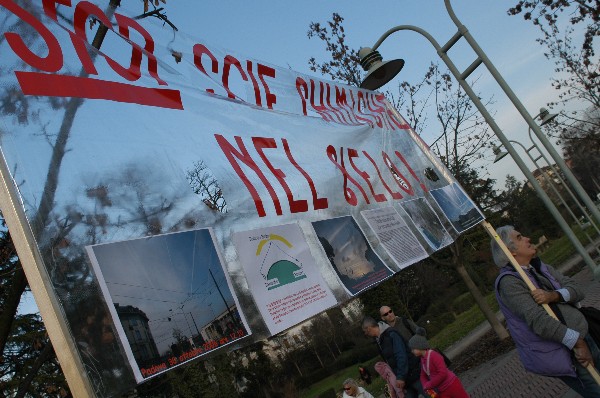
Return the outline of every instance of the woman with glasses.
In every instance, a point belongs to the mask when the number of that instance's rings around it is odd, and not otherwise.
[[[375,398],[363,388],[359,386],[355,380],[351,378],[347,378],[343,383],[343,387],[344,391],[342,398]]]

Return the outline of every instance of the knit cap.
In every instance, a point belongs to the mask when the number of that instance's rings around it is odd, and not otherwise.
[[[410,350],[414,349],[425,350],[430,348],[429,344],[427,340],[424,336],[418,335],[413,335],[415,336],[411,337],[408,343]]]

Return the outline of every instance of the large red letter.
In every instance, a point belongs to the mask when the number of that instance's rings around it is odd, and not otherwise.
[[[248,179],[235,158],[237,158],[254,171],[268,191],[273,201],[277,215],[281,215],[282,213],[280,204],[276,194],[272,187],[262,172],[253,160],[246,149],[240,136],[235,137],[236,142],[240,149],[240,152],[235,148],[221,135],[215,134],[216,139],[223,152],[238,175],[249,191],[254,201],[258,213],[260,217],[267,216],[260,197],[256,189]]]
[[[45,42],[48,49],[48,56],[41,57],[31,51],[20,36],[15,32],[5,32],[6,41],[15,53],[18,56],[25,62],[32,67],[47,72],[57,72],[63,67],[63,54],[59,43],[55,36],[38,20],[32,15],[19,6],[12,0],[2,1],[3,6],[25,22],[32,26]]]
[[[282,139],[284,149],[290,161],[303,176],[304,176],[308,183],[311,190],[313,201],[313,206],[315,210],[324,209],[328,207],[328,198],[318,198],[318,197],[314,183],[312,179],[306,171],[301,168],[292,156],[288,143],[286,139]]]
[[[364,179],[368,186],[373,196],[377,202],[383,202],[387,200],[384,194],[376,194],[372,185],[370,181],[370,175],[366,172],[358,169],[354,163],[353,158],[358,157],[358,152],[354,149],[348,147],[348,157],[351,165],[354,170]]]
[[[224,60],[224,64],[222,80],[223,85],[228,94],[228,97],[233,99],[237,97],[235,95],[229,88],[229,73],[232,64],[238,69],[243,80],[247,81],[248,79],[244,71],[241,66],[240,62],[234,56],[227,55]]]
[[[411,174],[416,180],[420,185],[424,192],[427,192],[428,190],[424,183],[421,181],[415,172],[399,151],[395,151],[396,156],[399,158],[409,171]]]
[[[343,181],[344,195],[346,200],[350,205],[355,206],[359,203],[356,195],[353,190],[349,188],[347,182],[349,181],[359,189],[363,196],[367,204],[370,203],[365,191],[355,179],[351,177],[347,171],[344,166],[343,153],[343,147],[340,151],[341,157],[341,165],[337,161],[337,153],[335,149],[332,145],[329,145],[326,150],[329,158],[336,167],[342,172],[344,180]]]
[[[275,69],[272,68],[259,63],[258,66],[258,71],[259,77],[265,89],[266,96],[266,100],[268,109],[272,109],[274,104],[276,103],[276,95],[271,92],[263,76],[267,76],[275,79]]]
[[[209,76],[207,72],[202,64],[202,55],[205,54],[211,59],[211,70],[214,74],[218,74],[218,62],[216,58],[204,45],[200,44],[195,44],[193,47],[194,61],[194,65],[203,73],[207,76]],[[214,89],[206,89],[207,92],[214,94]]]
[[[392,191],[391,189],[384,180],[381,175],[381,173],[376,163],[369,154],[365,151],[363,151],[363,153],[368,160],[372,163],[376,170],[380,180],[388,192],[389,192],[393,199],[401,199],[404,197],[398,192]]]
[[[285,180],[286,174],[280,169],[276,169],[264,154],[264,148],[277,148],[275,140],[271,138],[253,137],[252,141],[259,155],[265,164],[277,179],[286,193],[290,208],[291,213],[306,212],[308,209],[308,205],[306,200],[294,200],[292,192]]]
[[[116,13],[115,17],[119,26],[119,33],[128,39],[130,38],[129,33],[129,29],[131,28],[141,34],[145,41],[144,49],[148,59],[148,71],[150,75],[155,78],[159,85],[168,85],[165,81],[159,78],[158,73],[157,59],[153,53],[154,49],[154,41],[150,34],[136,21],[123,15]],[[140,77],[140,68],[142,56],[142,50],[140,46],[130,40],[132,47],[131,66],[127,71],[138,77],[135,80]]]
[[[301,77],[297,77],[296,80],[296,88],[299,95],[302,101],[302,111],[305,116],[307,115],[307,106],[306,106],[309,93],[308,92],[308,86],[306,82]],[[303,90],[304,94],[300,91]]]

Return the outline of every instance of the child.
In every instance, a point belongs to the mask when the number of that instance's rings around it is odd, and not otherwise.
[[[369,373],[368,369],[362,366],[359,366],[358,368],[359,372],[359,376],[362,382],[363,381],[366,385],[370,385],[372,381],[370,371]]]
[[[470,398],[462,384],[456,375],[446,367],[442,355],[435,351],[430,349],[429,345],[425,337],[418,335],[414,335],[409,341],[409,347],[414,355],[421,358],[421,373],[420,377],[423,388],[431,397],[438,398]]]

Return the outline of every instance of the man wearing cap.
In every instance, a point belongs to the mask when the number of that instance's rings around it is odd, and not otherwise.
[[[525,369],[533,373],[558,378],[583,397],[600,397],[600,387],[586,368],[590,364],[598,366],[600,362],[600,351],[596,343],[588,334],[588,325],[583,315],[577,308],[578,304],[585,296],[579,284],[543,262],[536,255],[536,249],[527,238],[510,226],[502,226],[495,231],[536,288],[532,292],[511,265],[508,259],[496,241],[492,238],[491,245],[495,264],[501,268],[495,284],[497,300],[506,319],[508,328],[514,341]],[[558,320],[550,316],[541,305],[548,304],[557,316]]]
[[[405,396],[408,398],[417,398],[419,394],[425,395],[423,391],[419,380],[420,372],[419,359],[414,356],[410,351],[402,336],[394,329],[390,327],[384,322],[378,322],[373,318],[368,316],[363,319],[362,328],[366,336],[372,337],[376,340],[380,354],[391,369],[396,377],[396,387],[401,390],[406,389]]]

